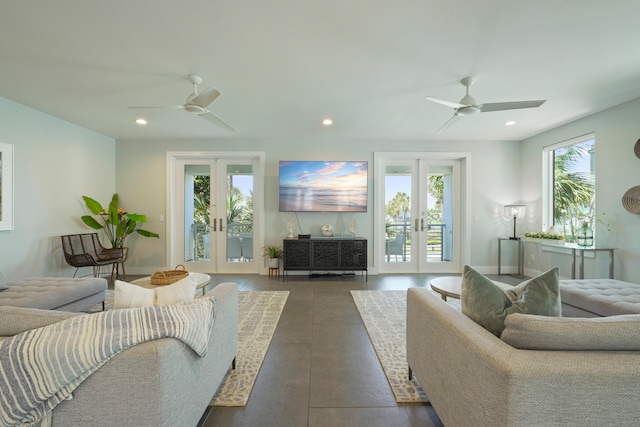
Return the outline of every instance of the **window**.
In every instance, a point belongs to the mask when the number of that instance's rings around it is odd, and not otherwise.
[[[595,134],[589,134],[543,148],[543,228],[547,229],[553,226],[556,233],[562,234],[568,242],[578,242],[578,238],[586,229],[592,234],[596,220],[595,199]]]

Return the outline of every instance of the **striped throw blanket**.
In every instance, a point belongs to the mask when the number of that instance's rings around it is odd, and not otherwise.
[[[211,298],[200,298],[191,302],[167,306],[114,310],[70,318],[54,324],[22,333],[0,342],[0,426],[29,425],[50,420],[51,411],[61,402],[72,397],[73,390],[84,380],[112,357],[124,350],[139,343],[166,337],[172,337],[182,340],[200,356],[206,355],[208,342],[215,316],[214,312],[215,300]]]

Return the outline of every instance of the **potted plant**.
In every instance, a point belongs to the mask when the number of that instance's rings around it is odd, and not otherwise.
[[[263,248],[263,257],[267,262],[269,268],[279,268],[279,259],[283,257],[283,250],[281,246],[272,244],[266,244]]]
[[[98,222],[92,215],[85,215],[81,217],[82,221],[91,228],[98,230],[103,230],[108,240],[111,244],[113,248],[123,248],[126,237],[135,232],[142,236],[159,238],[158,234],[142,229],[137,228],[139,223],[143,223],[147,221],[146,216],[141,214],[132,214],[128,213],[123,209],[118,207],[118,193],[114,194],[107,210],[101,204],[95,200],[87,196],[82,196],[88,209],[93,215],[97,215],[102,223]]]

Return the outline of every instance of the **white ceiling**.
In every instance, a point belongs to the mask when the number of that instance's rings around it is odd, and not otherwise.
[[[118,139],[183,138],[327,138],[393,140],[519,140],[640,96],[640,24],[640,3],[636,0],[326,0],[321,2],[297,0],[188,0],[159,2],[155,0],[27,0],[2,2],[0,9],[0,96]],[[459,80],[468,75],[478,78],[470,91],[479,103],[547,99],[541,108],[479,114],[464,117],[442,135],[435,133],[454,111],[423,99],[428,95],[459,102],[465,91]],[[206,80],[201,87],[215,86],[222,94],[209,108],[238,131],[232,133],[182,110],[130,110],[129,105],[180,105],[192,90],[186,74],[199,74]],[[326,116],[334,118],[334,126],[325,129],[319,122]],[[138,115],[149,119],[146,128],[133,123]],[[518,121],[516,126],[503,126],[510,119]]]

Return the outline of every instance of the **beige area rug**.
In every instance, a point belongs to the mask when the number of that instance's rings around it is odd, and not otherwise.
[[[408,370],[406,358],[406,291],[390,291],[352,290],[351,294],[379,359],[397,402],[427,402],[428,400],[424,392],[415,379],[408,380]],[[459,305],[459,301],[449,299],[453,305]]]
[[[255,291],[245,292],[238,292],[239,304],[238,351],[236,359],[236,370],[230,370],[212,402],[213,406],[245,406],[267,351],[289,294],[289,291]]]
[[[238,337],[238,350],[236,358],[236,369],[229,371],[211,404],[215,406],[245,406],[248,400],[257,376],[269,346],[289,294],[289,291],[238,291],[239,314]],[[113,309],[113,291],[108,289],[105,301],[105,309]],[[102,304],[91,307],[90,312],[102,310]]]

